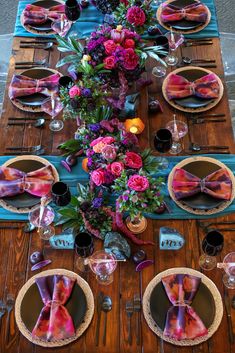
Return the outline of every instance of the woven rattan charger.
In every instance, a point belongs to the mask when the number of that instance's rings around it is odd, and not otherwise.
[[[88,327],[92,319],[94,312],[94,298],[91,290],[87,282],[74,272],[68,270],[62,269],[53,269],[51,270],[44,271],[36,275],[29,279],[21,289],[18,294],[15,305],[15,314],[16,322],[18,326],[21,333],[31,342],[37,345],[45,347],[61,347],[70,343],[74,341],[81,336]],[[21,315],[21,304],[24,297],[29,288],[35,283],[35,279],[41,277],[50,276],[54,275],[62,275],[70,277],[75,279],[83,291],[85,295],[87,303],[87,310],[83,321],[76,331],[73,337],[62,340],[50,341],[46,341],[39,339],[33,338],[31,332],[27,328],[22,320]]]

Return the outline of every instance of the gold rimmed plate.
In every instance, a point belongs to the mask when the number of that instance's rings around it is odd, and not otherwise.
[[[50,162],[45,159],[41,157],[37,156],[22,155],[11,159],[4,163],[3,166],[17,169],[26,173],[42,168],[48,165],[52,166],[54,178],[54,182],[59,181],[59,177],[58,173],[56,169]],[[40,203],[40,197],[37,197],[26,192],[10,197],[0,198],[0,205],[4,208],[12,212],[21,213],[27,213],[38,207]],[[49,198],[48,202],[52,201]]]
[[[195,214],[204,215],[215,214],[220,212],[227,208],[232,202],[235,196],[235,179],[233,174],[231,170],[223,163],[213,158],[206,157],[200,156],[194,156],[196,157],[187,158],[177,164],[172,170],[169,175],[168,180],[168,190],[171,197],[178,206],[183,209],[190,213]],[[199,193],[195,195],[179,200],[177,200],[174,194],[172,187],[172,182],[173,184],[175,170],[179,168],[183,169],[196,176],[202,179],[203,178],[219,169],[224,168],[228,171],[232,184],[232,193],[231,197],[229,201],[225,201],[220,199],[213,198],[213,197],[204,193]]]
[[[15,312],[16,322],[22,334],[31,342],[37,345],[45,347],[58,347],[66,345],[77,339],[83,334],[90,324],[94,313],[94,298],[91,289],[86,281],[74,272],[63,269],[54,269],[41,272],[30,279],[29,279],[21,289],[16,299],[15,308]],[[68,301],[65,305],[73,321],[75,329],[75,335],[70,338],[59,340],[46,341],[42,339],[32,337],[31,333],[36,323],[42,308],[43,308],[43,304],[35,279],[41,277],[48,277],[48,281],[52,288],[53,275],[63,275],[75,279],[75,283],[70,297]]]
[[[213,282],[203,274],[195,270],[188,268],[172,268],[160,273],[151,280],[146,289],[143,298],[143,313],[148,325],[153,332],[169,343],[180,346],[191,346],[200,344],[210,338],[215,333],[219,326],[223,315],[223,303],[219,291]],[[176,340],[166,336],[163,334],[167,312],[171,305],[161,281],[166,276],[171,275],[175,275],[177,274],[185,274],[195,276],[201,278],[201,283],[193,301],[192,306],[203,322],[208,331],[207,335],[193,339]]]
[[[162,92],[165,99],[170,105],[179,110],[184,112],[193,113],[197,113],[206,111],[214,107],[219,103],[223,96],[224,89],[223,84],[219,77],[216,74],[209,70],[204,68],[192,66],[185,67],[176,69],[167,75],[163,83],[162,88]],[[166,88],[169,79],[172,74],[176,74],[186,79],[190,82],[193,82],[198,79],[206,75],[211,74],[215,75],[217,81],[219,85],[219,96],[216,98],[211,99],[211,98],[207,99],[198,97],[193,95],[185,98],[169,99]]]
[[[171,4],[180,8],[193,4],[196,4],[200,1],[194,0],[168,0],[170,1],[166,1],[161,5],[160,5],[157,11],[157,19],[161,26],[168,30],[171,30],[171,28],[176,32],[178,32],[184,34],[196,33],[204,29],[209,23],[211,18],[211,14],[209,9],[210,8],[206,7],[207,11],[207,18],[206,22],[203,22],[189,21],[185,19],[179,20],[181,21],[176,21],[162,22],[161,18],[162,6],[166,3]]]

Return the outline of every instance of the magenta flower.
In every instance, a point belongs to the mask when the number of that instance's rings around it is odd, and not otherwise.
[[[102,151],[101,154],[102,152],[102,157],[107,160],[113,161],[116,157],[117,156],[116,152],[116,148],[114,146],[110,145],[105,145],[107,146],[103,147]]]
[[[127,184],[130,189],[140,192],[142,192],[148,189],[149,187],[149,182],[147,178],[148,177],[137,175],[139,174],[135,174],[130,177]]]
[[[76,86],[71,87],[69,91],[69,94],[70,98],[75,98],[73,97],[79,96],[81,95],[81,91],[79,87],[75,85]]]
[[[146,16],[145,13],[140,7],[136,6],[133,6],[128,9],[126,17],[128,22],[133,25],[136,26],[143,26],[146,20]]]
[[[137,54],[135,53],[134,49],[130,48],[128,48],[124,51],[123,58],[123,64],[122,62],[123,67],[127,70],[134,70],[137,66],[139,63],[139,58]]]

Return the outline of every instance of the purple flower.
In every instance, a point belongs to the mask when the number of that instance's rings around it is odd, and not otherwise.
[[[128,201],[129,197],[128,195],[124,194],[122,197],[123,201]]]
[[[100,123],[96,123],[94,124],[90,124],[88,125],[88,129],[93,132],[99,132],[99,131],[101,128],[101,124]]]
[[[96,153],[91,149],[88,149],[86,152],[86,156],[89,157],[90,157]]]
[[[91,167],[93,163],[93,161],[91,157],[88,157],[87,166],[88,168],[92,168]]]
[[[103,200],[102,198],[96,197],[98,198],[94,198],[93,202],[92,200],[92,205],[94,208],[98,208],[102,206]]]
[[[82,95],[86,97],[91,97],[91,90],[88,88],[86,88],[82,90]]]
[[[115,178],[115,176],[111,173],[106,170],[104,170],[105,185],[106,183],[107,185],[112,184]]]

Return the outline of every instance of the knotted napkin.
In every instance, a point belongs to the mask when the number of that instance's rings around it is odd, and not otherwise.
[[[64,4],[54,6],[48,9],[38,6],[30,4],[27,4],[22,14],[22,21],[24,25],[30,25],[41,24],[45,23],[48,19],[52,21],[55,21],[60,20],[62,15],[64,15],[65,11],[65,5],[62,5]]]
[[[184,97],[195,96],[207,99],[218,98],[220,90],[219,83],[216,76],[212,73],[202,77],[198,79],[193,82],[188,81],[188,80],[180,75],[175,74],[171,74],[167,81],[166,88],[166,92],[169,99],[186,98]]]
[[[64,305],[65,305],[69,298],[71,294],[75,281],[75,280],[66,276],[60,275],[53,275],[53,289],[50,288],[50,281],[48,276],[44,277],[36,278],[35,281],[38,287],[44,306],[41,311],[39,317],[33,330],[31,335],[35,338],[38,338],[49,341],[60,340],[72,337],[75,333],[74,325],[71,317]]]
[[[15,99],[13,98],[31,95],[35,93],[41,93],[47,96],[50,96],[52,92],[57,92],[58,90],[58,82],[60,77],[59,73],[57,73],[41,79],[35,79],[22,75],[13,75],[11,83],[9,87],[9,95],[10,99]]]
[[[173,305],[168,309],[165,325],[164,331],[164,335],[177,340],[190,339],[194,339],[206,335],[208,332],[202,321],[191,306],[192,301],[196,294],[198,289],[201,282],[201,279],[195,276],[188,275],[182,274],[177,274],[175,275],[170,275],[166,277],[162,278],[162,283],[164,287],[169,300]]]
[[[48,165],[40,169],[27,173],[21,171],[14,168],[10,168],[2,166],[0,168],[0,198],[12,196],[26,192],[35,196],[41,197],[49,194],[51,190],[51,186],[54,181],[54,178],[52,166]]]
[[[180,8],[177,6],[170,4],[164,4],[162,5],[162,9],[160,17],[162,22],[172,22],[179,21],[184,19],[188,21],[198,22],[202,22],[203,23],[207,21],[208,15],[208,11],[207,7],[203,4],[199,2],[200,3],[196,3],[188,5],[182,8]]]
[[[209,195],[215,198],[226,200],[231,200],[232,184],[228,171],[224,167],[214,172],[202,179],[190,173],[183,169],[179,168],[175,170],[172,183],[172,189],[177,200],[191,196],[197,194],[201,192]]]

